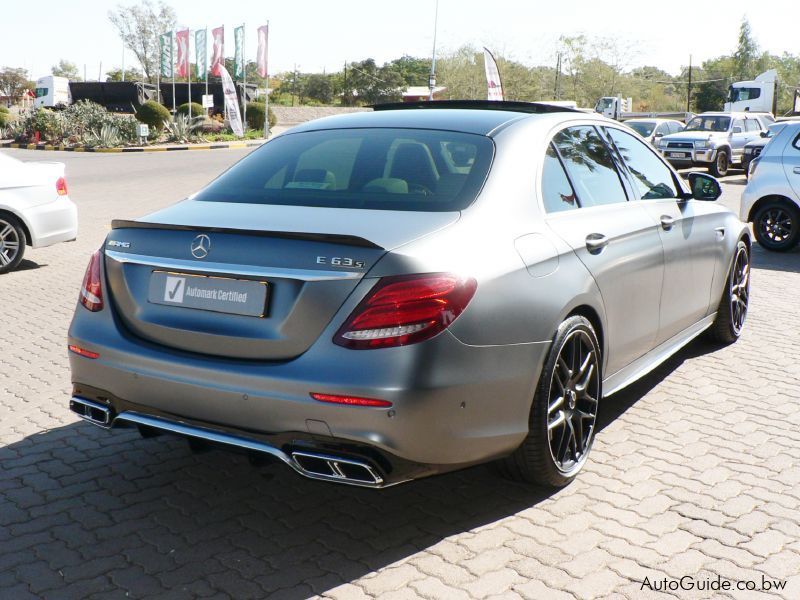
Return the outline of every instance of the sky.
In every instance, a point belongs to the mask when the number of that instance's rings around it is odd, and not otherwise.
[[[632,49],[627,68],[651,64],[677,75],[692,55],[695,64],[735,49],[740,21],[746,14],[760,48],[775,54],[800,54],[800,0],[775,0],[762,4],[747,0],[712,2],[708,0],[640,0],[633,2],[590,0],[546,1],[538,0],[439,0],[437,49],[440,55],[466,44],[489,47],[493,52],[529,65],[555,64],[556,41],[563,35],[615,38],[621,46]],[[373,57],[379,64],[406,54],[430,58],[433,46],[435,0],[299,0],[281,2],[170,0],[180,26],[194,29],[226,25],[226,55],[233,55],[233,26],[246,24],[246,55],[254,61],[257,43],[256,28],[270,20],[270,74],[297,68],[302,72],[339,71],[345,62]],[[0,66],[24,67],[32,79],[48,74],[61,58],[77,64],[90,80],[122,63],[123,47],[107,13],[118,4],[132,4],[136,1],[106,2],[95,0],[6,0],[0,4]],[[136,64],[132,52],[125,51],[126,67]]]

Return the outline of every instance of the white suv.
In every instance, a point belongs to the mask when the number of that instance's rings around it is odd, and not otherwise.
[[[742,195],[740,216],[743,221],[752,222],[756,239],[763,248],[775,251],[789,251],[800,242],[800,122],[791,122],[770,140],[761,153],[750,165],[750,180]]]

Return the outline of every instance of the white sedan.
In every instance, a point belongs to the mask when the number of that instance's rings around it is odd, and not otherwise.
[[[38,248],[76,239],[78,227],[77,207],[69,198],[64,172],[64,164],[56,162],[23,162],[0,152],[0,275],[16,268],[22,260],[26,245]]]

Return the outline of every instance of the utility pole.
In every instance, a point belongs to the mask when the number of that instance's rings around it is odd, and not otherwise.
[[[349,98],[347,98],[349,95],[349,91],[347,85],[347,61],[345,61],[344,66],[344,75],[343,90],[342,101],[344,105],[349,105]]]
[[[691,100],[692,78],[692,56],[690,53],[689,62],[688,76],[687,97],[687,105],[686,112],[691,112]]]
[[[432,57],[431,70],[429,78],[429,96],[428,100],[432,102],[434,95],[434,90],[436,86],[436,77],[435,73],[436,57],[436,49],[438,25],[438,15],[439,1],[436,0],[435,12],[434,31]]]
[[[560,100],[559,86],[560,80],[559,82],[561,71],[561,64],[562,56],[561,52],[558,52],[557,57],[557,61],[555,77],[554,92],[554,100]]]

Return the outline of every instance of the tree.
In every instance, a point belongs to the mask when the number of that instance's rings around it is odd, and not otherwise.
[[[309,74],[304,77],[302,84],[303,96],[311,100],[317,101],[322,104],[331,104],[333,99],[333,84],[330,76],[323,74]]]
[[[400,75],[406,86],[423,86],[427,85],[431,67],[431,60],[404,55],[400,58],[394,60],[389,63],[390,67]]]
[[[106,82],[118,82],[122,81],[122,68],[114,68],[106,71]],[[143,77],[142,73],[138,69],[132,68],[125,68],[125,81],[142,81]]]
[[[117,29],[123,42],[136,56],[148,82],[154,83],[160,67],[159,60],[159,35],[175,28],[176,22],[176,16],[174,10],[162,1],[155,5],[149,0],[143,0],[139,5],[119,6],[108,14],[110,20]]]
[[[758,45],[752,36],[750,25],[748,20],[745,16],[741,22],[738,39],[738,45],[733,57],[734,61],[735,75],[743,79],[756,75],[755,70],[755,64],[759,57],[759,50]]]
[[[350,63],[348,67],[348,77],[343,99],[347,103],[355,98],[359,103],[368,105],[402,100],[402,90],[405,86],[402,77],[388,63],[379,68],[374,59],[369,58],[363,61]]]
[[[52,67],[51,72],[53,76],[65,77],[73,81],[80,81],[79,71],[76,64],[66,60],[61,59],[58,64]]]
[[[30,84],[26,69],[6,67],[0,70],[0,94],[8,97],[12,103],[18,99],[26,89],[30,89]]]

